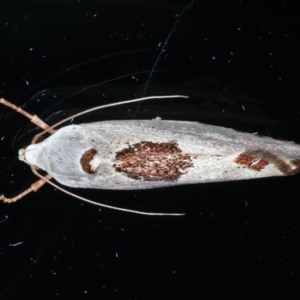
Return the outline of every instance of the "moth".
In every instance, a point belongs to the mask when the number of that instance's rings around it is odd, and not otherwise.
[[[190,184],[251,179],[275,176],[293,175],[300,172],[300,146],[296,143],[277,140],[268,137],[242,132],[227,128],[193,122],[153,119],[155,120],[136,120],[106,121],[66,126],[54,131],[55,127],[81,114],[106,107],[158,98],[187,97],[177,95],[161,97],[156,96],[130,100],[97,107],[66,119],[50,127],[37,117],[29,114],[2,98],[0,102],[31,119],[34,123],[45,130],[33,138],[31,145],[19,150],[19,159],[30,165],[33,172],[41,179],[27,190],[12,199],[1,195],[1,200],[8,203],[16,201],[30,192],[35,191],[46,182],[62,189],[49,180],[53,178],[62,185],[77,188],[109,189],[116,190],[139,190]],[[110,208],[145,214],[153,214],[112,207],[94,202],[76,195],[76,197],[85,201]],[[50,132],[51,136],[36,144],[37,138],[46,132]],[[37,168],[46,171],[49,175],[43,176],[38,173]]]

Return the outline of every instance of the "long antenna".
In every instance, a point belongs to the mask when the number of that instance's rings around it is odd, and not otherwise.
[[[52,130],[56,127],[72,119],[82,115],[93,111],[102,109],[115,106],[142,101],[145,101],[153,99],[159,99],[180,98],[189,98],[188,96],[182,95],[170,95],[166,96],[151,96],[134,99],[126,100],[118,102],[103,105],[92,108],[66,118],[55,124],[51,126],[50,126]],[[34,144],[38,138],[44,134],[45,133],[50,131],[46,130],[41,132],[34,136],[33,140],[32,138],[32,143]]]
[[[152,216],[182,216],[186,214],[182,213],[152,213],[134,210],[117,207],[109,205],[96,202],[77,195],[71,192],[66,190],[52,182],[50,180],[48,177],[45,177],[38,173],[34,166],[31,166],[31,169],[34,174],[42,179],[46,182],[54,187],[59,190],[65,193],[78,199],[88,203],[91,204],[102,207],[119,211],[127,212],[136,214]]]

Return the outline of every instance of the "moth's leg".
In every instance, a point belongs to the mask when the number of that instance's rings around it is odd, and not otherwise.
[[[33,115],[31,121],[33,123],[39,127],[43,129],[50,134],[54,134],[55,132],[55,130],[39,118],[37,115]]]
[[[43,129],[49,133],[52,134],[56,131],[44,122],[38,117],[36,115],[32,115],[23,110],[22,108],[18,107],[12,103],[2,98],[0,99],[0,103],[16,111],[21,114],[30,119],[30,121],[39,127]]]
[[[0,200],[1,200],[6,203],[11,203],[15,202],[20,199],[22,198],[31,192],[35,192],[44,185],[47,181],[43,179],[40,179],[32,184],[29,188],[24,191],[16,196],[12,198],[7,198],[3,195],[0,196]],[[51,176],[49,174],[44,177],[49,180],[51,179]]]

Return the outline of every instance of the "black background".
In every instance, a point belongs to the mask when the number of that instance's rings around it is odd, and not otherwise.
[[[167,119],[200,121],[299,142],[299,26],[300,14],[289,1],[156,1],[109,0],[105,1],[11,1],[0,1],[0,90],[1,96],[40,116],[50,124],[83,109],[106,103],[151,95],[185,94],[191,97],[187,100],[161,100],[104,110],[75,120],[77,122],[111,119],[153,118],[159,116]],[[185,217],[149,217],[103,209],[83,203],[47,186],[14,204],[0,204],[0,299],[66,298],[137,299],[203,298],[230,297],[236,299],[254,299],[273,296],[300,295],[297,286],[299,275],[299,192],[299,177],[293,177],[198,185],[142,191],[71,190],[92,199],[112,205],[153,212],[185,212]],[[18,149],[30,143],[31,137],[39,131],[24,118],[6,108],[0,107],[0,191],[8,196],[19,193],[35,180],[28,166],[16,160]],[[102,82],[102,84],[73,95],[84,88]],[[103,82],[121,76],[119,80]]]

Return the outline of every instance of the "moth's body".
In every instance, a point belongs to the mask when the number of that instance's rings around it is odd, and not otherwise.
[[[28,146],[23,154],[27,162],[45,171],[63,185],[79,188],[112,189],[128,190],[133,189],[145,189],[178,185],[259,178],[273,176],[291,175],[299,172],[300,162],[300,146],[295,143],[275,140],[271,138],[236,131],[231,129],[192,122],[152,120],[128,120],[124,121],[107,121],[63,127],[41,143]]]

